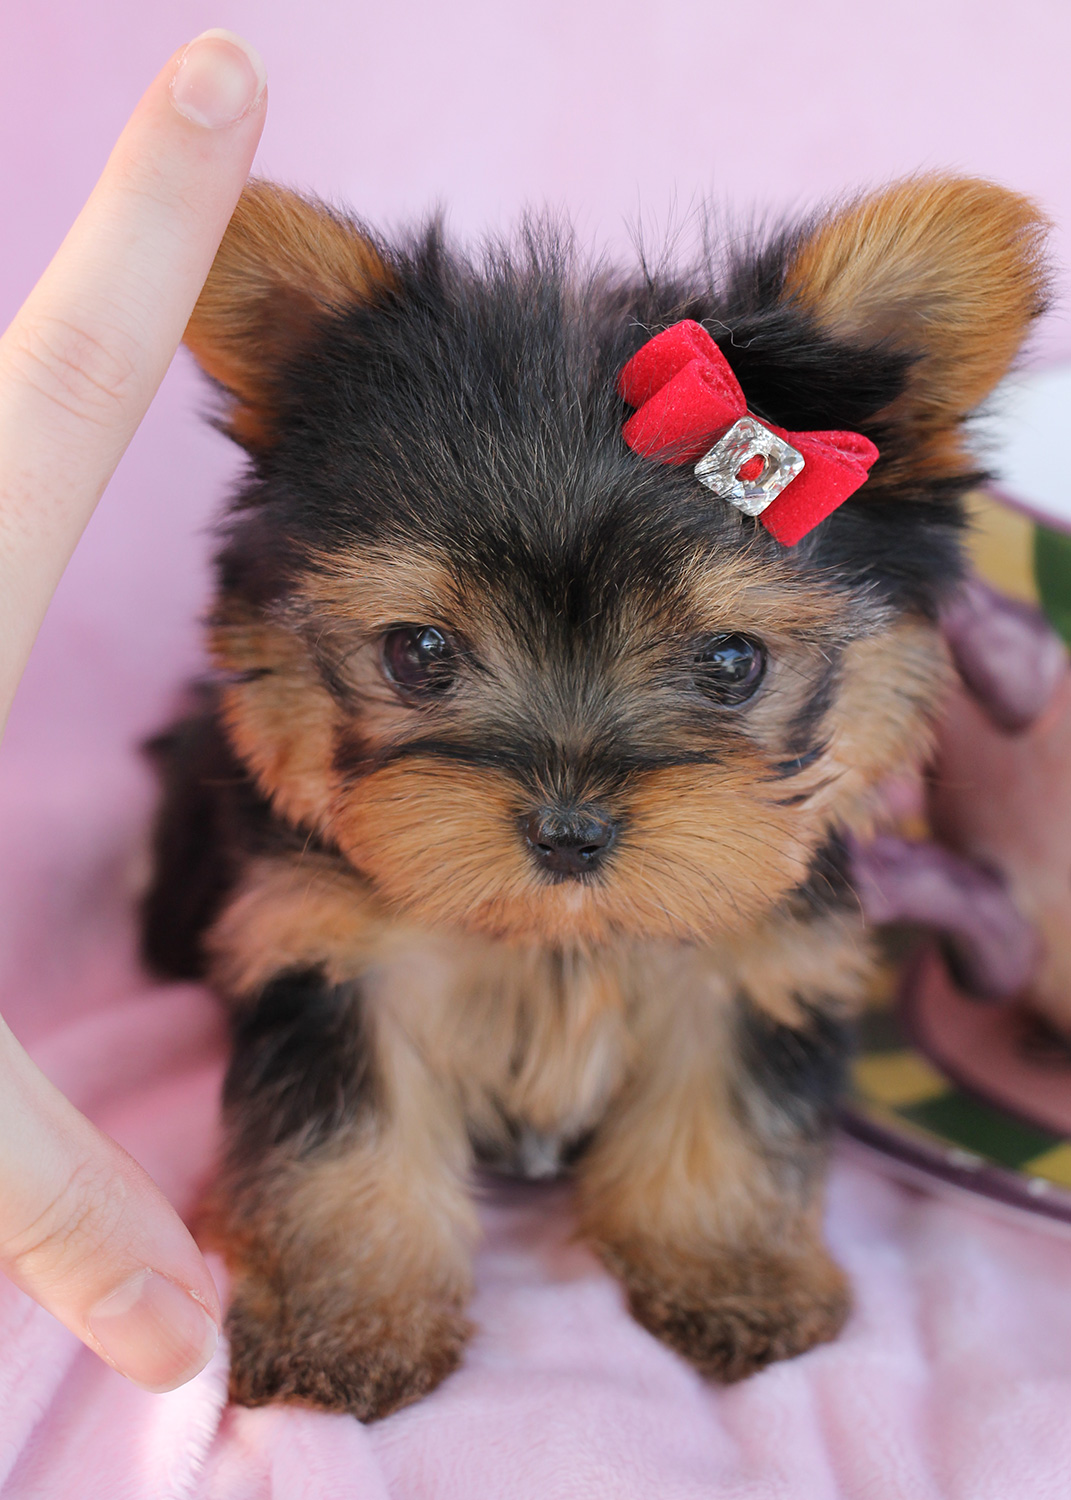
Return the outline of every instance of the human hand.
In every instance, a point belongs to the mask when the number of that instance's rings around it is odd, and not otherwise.
[[[82,531],[171,361],[246,178],[262,129],[266,104],[263,69],[257,56],[229,32],[207,32],[170,60],[145,94],[124,130],[93,193],[60,249],[0,342],[0,730],[50,598]],[[173,1389],[202,1369],[217,1343],[220,1307],[211,1275],[186,1228],[148,1176],[126,1153],[83,1118],[44,1078],[0,1020],[0,1269],[122,1373],[152,1390]]]

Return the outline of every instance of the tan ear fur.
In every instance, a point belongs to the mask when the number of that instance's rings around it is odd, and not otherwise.
[[[205,372],[231,392],[237,401],[230,415],[230,430],[238,441],[253,447],[271,444],[275,413],[275,380],[278,367],[312,337],[323,316],[367,300],[378,288],[390,284],[391,274],[374,247],[353,224],[324,206],[274,184],[258,180],[246,185],[183,338]]]
[[[935,174],[909,178],[830,213],[816,225],[797,251],[786,275],[785,292],[834,336],[864,343],[879,340],[918,356],[908,378],[908,388],[888,416],[917,422],[936,438],[978,405],[1008,371],[1032,321],[1045,307],[1047,277],[1043,249],[1048,222],[1030,200],[988,181]]]

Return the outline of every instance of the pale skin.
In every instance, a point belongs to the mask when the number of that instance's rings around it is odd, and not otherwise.
[[[263,65],[247,43],[219,31],[206,33],[172,57],[144,95],[114,148],[96,188],[50,265],[0,341],[0,721],[3,726],[38,628],[69,557],[172,359],[252,163],[267,108]],[[150,1390],[172,1390],[202,1369],[216,1347],[221,1311],[212,1277],[187,1229],[143,1169],[77,1112],[42,1075],[0,1020],[0,1269],[121,1373]]]

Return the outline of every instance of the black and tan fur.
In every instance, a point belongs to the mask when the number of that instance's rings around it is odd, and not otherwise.
[[[867,830],[881,781],[920,760],[947,671],[935,613],[959,575],[960,494],[976,479],[962,445],[963,420],[1007,369],[1042,298],[1039,219],[1027,202],[989,184],[933,177],[909,181],[680,278],[586,274],[546,229],[474,263],[446,249],[437,232],[391,248],[345,218],[266,184],[245,192],[186,339],[225,395],[225,423],[251,459],[221,551],[211,640],[218,672],[197,713],[158,743],[170,789],[158,823],[158,868],[146,905],[146,953],[167,973],[207,976],[232,1009],[235,1050],[224,1094],[229,1143],[209,1215],[235,1276],[230,1322],[233,1397],[249,1404],[290,1397],[372,1418],[416,1398],[456,1366],[467,1336],[475,1161],[511,1157],[537,1173],[571,1159],[580,1231],[624,1284],[636,1317],[710,1375],[729,1380],[834,1336],[849,1306],[845,1281],[821,1242],[822,1181],[829,1129],[870,956],[843,872],[842,834]],[[790,429],[851,427],[875,440],[882,454],[865,488],[793,550],[699,488],[690,471],[640,459],[624,445],[616,374],[644,340],[681,317],[699,318],[717,339],[757,414]],[[594,873],[551,879],[525,840],[526,818],[583,809],[613,820],[617,841]],[[460,643],[449,690],[417,700],[391,686],[380,654],[387,631],[431,624]],[[725,634],[764,643],[767,674],[750,700],[726,707],[704,677],[697,643]]]

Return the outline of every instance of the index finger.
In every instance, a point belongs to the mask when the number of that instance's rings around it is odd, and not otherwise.
[[[262,127],[266,100],[263,65],[248,46],[228,32],[207,32],[171,59],[145,94],[124,130],[92,195],[60,249],[0,342],[0,726],[51,594],[86,522],[170,363],[251,165]]]
[[[110,158],[91,200],[0,344],[0,725],[49,597],[87,518],[168,367],[244,182],[263,123],[263,66],[238,38],[209,32],[171,60],[144,96]],[[0,1021],[0,1267],[116,1367],[154,1390],[172,1388],[201,1368],[215,1343],[219,1304],[208,1269],[179,1218],[141,1168],[87,1122],[47,1083]]]

